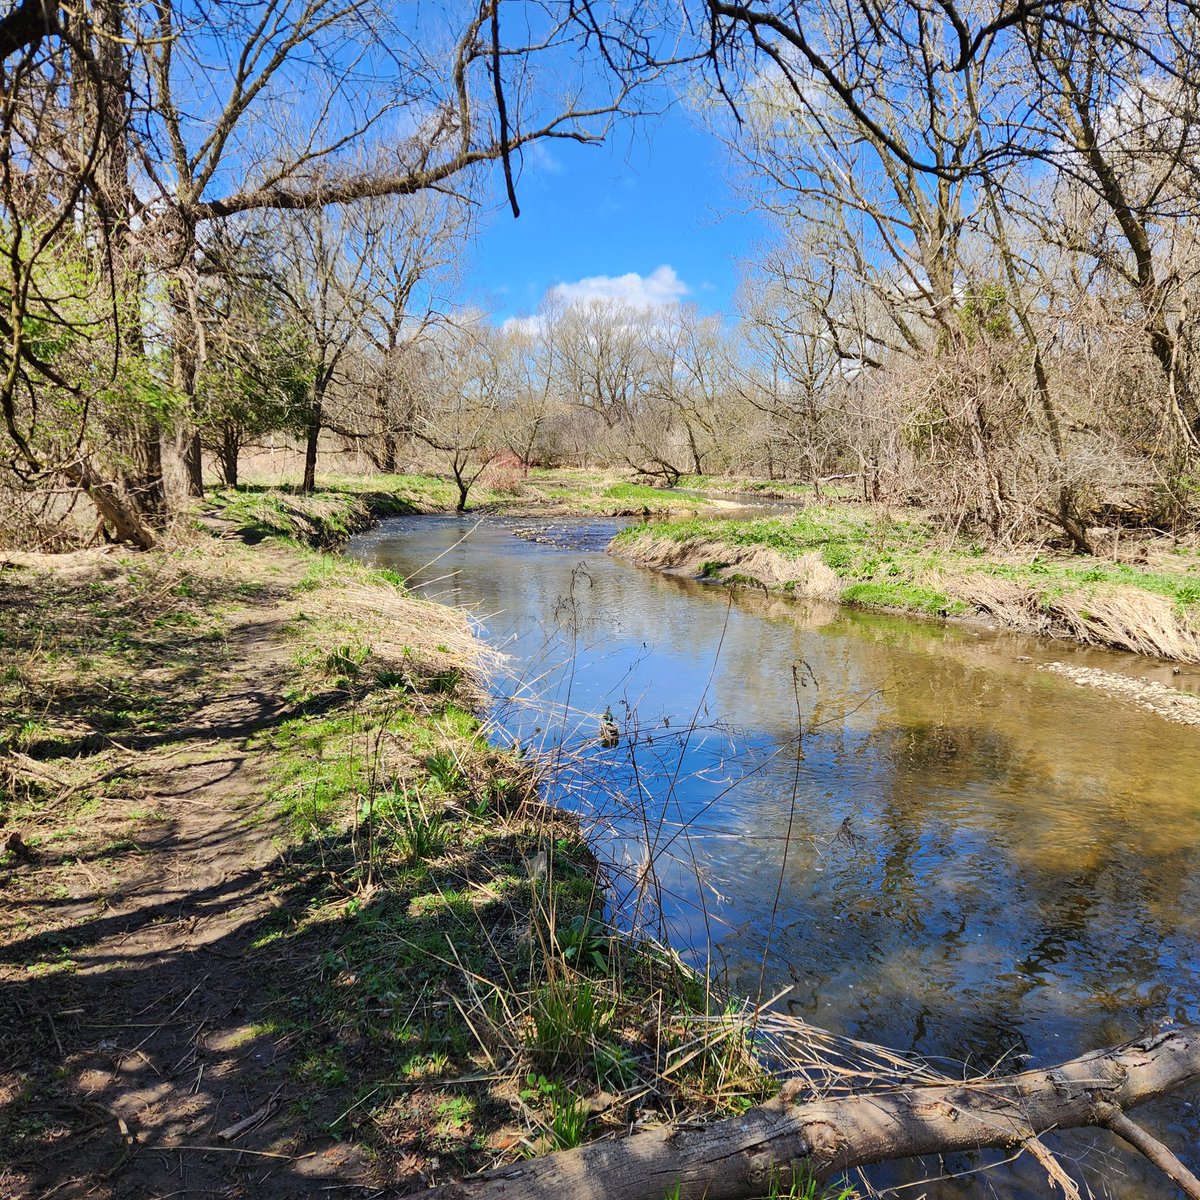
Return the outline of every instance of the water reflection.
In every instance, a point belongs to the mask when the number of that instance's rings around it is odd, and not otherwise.
[[[602,553],[613,524],[540,526],[488,520],[476,527],[455,517],[390,521],[357,543],[354,552],[424,581],[430,593],[479,613],[488,635],[512,656],[496,715],[509,736],[553,750],[564,762],[557,799],[584,812],[616,870],[627,919],[662,919],[673,942],[745,995],[758,995],[764,947],[770,946],[762,991],[799,1016],[837,1032],[981,1069],[1029,1055],[1043,1063],[1122,1039],[1154,1020],[1200,1021],[1200,736],[1035,667],[1046,656],[1122,670],[1125,658],[996,634],[809,606],[640,570]],[[1164,1193],[1128,1156],[1118,1171],[1100,1155],[1112,1139],[1097,1133],[1070,1142],[1081,1173],[1099,1193],[1128,1199]],[[970,1183],[941,1182],[908,1194],[1033,1197],[1047,1190],[1039,1169],[1021,1163]],[[1179,1100],[1152,1113],[1150,1124],[1194,1159],[1200,1124]],[[597,745],[598,718],[609,706],[623,731],[618,748]],[[920,1176],[899,1168],[881,1179],[893,1183]]]

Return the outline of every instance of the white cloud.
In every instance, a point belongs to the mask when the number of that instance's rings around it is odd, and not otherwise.
[[[690,291],[671,266],[663,264],[646,276],[633,272],[618,276],[599,275],[584,278],[575,282],[557,284],[548,290],[547,299],[568,305],[583,304],[593,300],[617,300],[643,311],[676,304]]]
[[[596,301],[610,301],[623,303],[640,312],[650,312],[671,308],[691,291],[670,265],[663,264],[644,277],[635,271],[618,276],[599,275],[553,285],[544,295],[540,313],[533,315],[507,318],[501,328],[519,331],[530,336],[538,335],[546,327],[546,310],[563,309]]]
[[[509,317],[502,322],[501,327],[504,331],[516,332],[528,337],[535,337],[541,334],[545,327],[545,321],[539,316],[524,316],[520,317]]]
[[[537,173],[552,175],[560,175],[564,169],[563,165],[544,142],[535,140],[521,151]]]

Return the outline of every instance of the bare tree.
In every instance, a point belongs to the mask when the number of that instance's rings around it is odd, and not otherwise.
[[[646,313],[622,301],[596,298],[553,307],[543,314],[560,378],[559,390],[564,397],[600,417],[608,431],[630,420],[638,410],[648,379],[647,341],[645,335]]]
[[[587,74],[592,59],[585,31],[567,15],[528,4],[518,20],[503,21],[499,2],[449,4],[437,10],[380,7],[365,0],[263,0],[205,10],[167,2],[140,9],[114,0],[97,0],[81,10],[23,3],[0,18],[4,105],[0,188],[5,206],[4,247],[12,273],[10,294],[41,319],[80,329],[79,316],[34,295],[39,265],[51,249],[58,258],[82,226],[79,255],[104,279],[111,302],[110,358],[159,392],[166,383],[154,350],[172,331],[145,329],[148,295],[174,289],[174,335],[180,342],[198,336],[194,307],[197,260],[209,222],[248,212],[308,210],[442,188],[488,161],[502,161],[514,210],[511,163],[525,145],[542,138],[594,139],[624,98],[619,76]],[[79,394],[83,386],[40,353],[25,319],[5,322],[3,407],[7,437],[30,472],[55,469],[78,482],[85,478],[120,535],[147,544],[152,537],[138,511],[158,520],[164,512],[160,440],[166,419],[188,422],[196,368],[185,352],[175,356],[175,379],[185,401],[170,411],[139,383],[124,421],[116,423],[126,446],[117,456],[132,509],[117,518],[118,488],[97,482],[94,450],[86,468],[44,460],[21,430],[27,396],[50,385]],[[549,57],[559,69],[576,62],[580,74],[551,91],[542,87],[535,71]],[[192,487],[198,481],[198,459],[191,444]]]
[[[450,291],[458,281],[471,208],[465,199],[438,191],[407,197],[386,197],[354,206],[348,212],[354,252],[363,258],[359,284],[365,301],[357,323],[359,378],[363,411],[347,412],[343,421],[365,436],[363,443],[378,470],[395,473],[399,440],[412,434],[416,409],[416,388],[419,384],[410,371],[416,358],[409,352],[450,309]]]
[[[502,338],[482,314],[464,313],[454,323],[434,330],[413,351],[420,354],[423,382],[414,425],[415,436],[441,455],[455,482],[458,494],[456,511],[465,512],[470,491],[503,445],[499,419],[511,384],[506,371]]]
[[[548,427],[554,414],[562,407],[556,389],[558,375],[554,344],[541,322],[532,324],[510,323],[499,331],[496,350],[504,362],[504,370],[508,381],[501,419],[501,427],[505,444],[518,461],[524,475],[544,445]]]

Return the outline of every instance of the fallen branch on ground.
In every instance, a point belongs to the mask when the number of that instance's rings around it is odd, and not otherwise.
[[[696,1127],[666,1127],[615,1140],[603,1141],[495,1170],[422,1194],[429,1200],[623,1200],[660,1200],[668,1194],[685,1200],[738,1200],[765,1195],[774,1177],[786,1188],[794,1178],[824,1181],[852,1169],[888,1160],[989,1148],[1016,1149],[1030,1145],[1042,1132],[1105,1125],[1141,1151],[1193,1199],[1200,1200],[1200,1182],[1177,1158],[1125,1116],[1127,1111],[1156,1098],[1200,1082],[1200,1027],[1147,1035],[1113,1049],[1089,1053],[1063,1064],[1003,1078],[986,1078],[951,1084],[904,1087],[796,1104],[797,1087],[788,1085],[779,1097],[738,1117]]]

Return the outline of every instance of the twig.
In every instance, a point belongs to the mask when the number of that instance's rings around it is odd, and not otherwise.
[[[231,1141],[260,1125],[270,1118],[280,1106],[282,1088],[277,1088],[268,1099],[264,1105],[251,1115],[228,1126],[216,1133],[217,1139],[221,1141]]]
[[[1080,1200],[1081,1194],[1078,1185],[1066,1173],[1060,1164],[1040,1141],[1036,1137],[1025,1140],[1022,1147],[1039,1163],[1046,1172],[1052,1188],[1056,1183],[1069,1200]]]
[[[1179,1160],[1170,1149],[1119,1110],[1114,1110],[1105,1121],[1106,1126],[1115,1134],[1137,1150],[1171,1179],[1190,1200],[1200,1200],[1200,1179]]]
[[[66,1057],[53,1017],[49,1011],[45,1011],[44,1014],[50,1027],[52,1034],[61,1056],[65,1061]]]
[[[246,1154],[292,1162],[301,1161],[315,1156],[317,1152],[313,1151],[305,1155],[297,1156],[265,1151],[253,1150],[241,1147],[234,1147],[188,1144],[160,1148],[168,1153],[174,1153],[186,1151],[215,1152],[237,1154]]]

